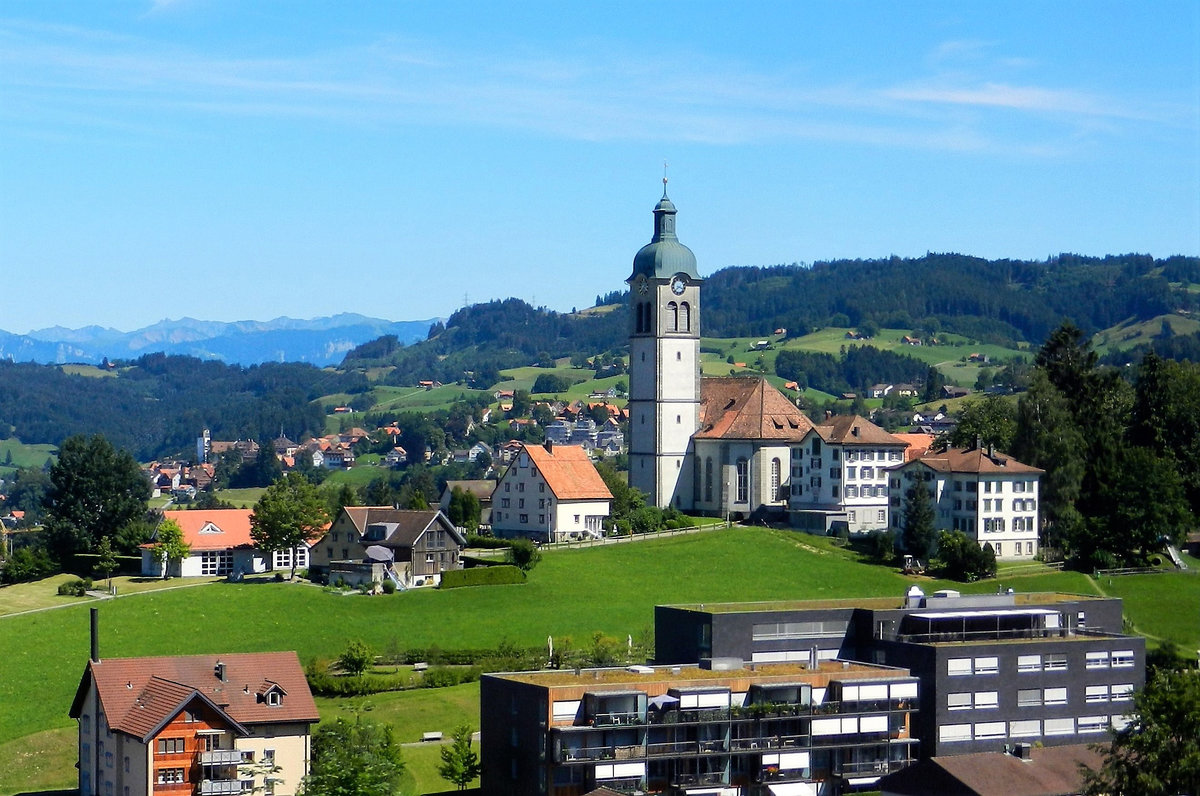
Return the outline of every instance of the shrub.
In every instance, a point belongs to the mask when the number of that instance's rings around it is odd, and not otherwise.
[[[86,595],[87,590],[91,588],[92,584],[91,579],[77,579],[75,580],[66,582],[59,585],[57,591],[58,595],[82,597]]]
[[[382,589],[385,594],[393,594],[396,590],[396,586],[394,581],[390,579],[385,579],[382,583]]]
[[[467,534],[467,548],[493,549],[506,548],[510,545],[508,540],[477,534]]]
[[[364,643],[358,640],[351,640],[337,662],[338,666],[346,673],[355,676],[361,676],[374,659],[374,655],[371,649]]]
[[[438,688],[455,686],[464,683],[477,681],[483,672],[480,666],[459,667],[433,666],[426,671],[421,681],[421,687],[428,688]]]
[[[532,570],[541,559],[541,553],[531,540],[518,538],[511,540],[506,558],[507,562],[525,572]]]
[[[524,583],[527,579],[527,574],[517,567],[509,565],[498,565],[461,570],[451,570],[443,572],[439,588],[447,589],[471,586],[495,585],[519,583]]]

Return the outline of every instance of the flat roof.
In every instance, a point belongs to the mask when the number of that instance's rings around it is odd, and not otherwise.
[[[910,677],[907,669],[852,661],[823,660],[817,668],[811,668],[801,663],[758,663],[748,664],[736,669],[714,670],[691,665],[679,666],[664,665],[651,667],[652,673],[640,673],[621,668],[580,669],[578,674],[573,670],[551,670],[487,674],[486,676],[544,686],[575,686],[584,688],[639,683],[658,683],[670,688],[688,688],[691,683],[712,687],[712,680],[748,679],[775,684],[797,684],[796,675],[829,675],[852,674],[854,679],[863,679],[864,675],[887,675],[893,673],[895,677]]]
[[[987,609],[952,611],[913,614],[912,619],[951,619],[964,618],[1018,616],[1040,616],[1057,615],[1059,612],[1049,609],[1026,609],[1011,608],[1007,609]]]
[[[895,597],[840,598],[813,600],[787,600],[748,602],[669,604],[664,607],[717,614],[725,613],[783,611],[858,608],[880,610],[897,610],[906,608],[906,597],[902,595]],[[1011,595],[1016,605],[1045,605],[1063,602],[1114,599],[1099,595],[1077,594],[1057,592],[1031,592]],[[938,601],[956,599],[935,597],[925,594],[926,606],[918,610],[926,610],[938,607]],[[1006,596],[974,593],[962,593],[963,598],[994,596]]]

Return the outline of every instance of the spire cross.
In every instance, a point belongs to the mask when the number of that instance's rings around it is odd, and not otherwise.
[[[668,180],[667,173],[668,165],[666,161],[664,161],[664,175],[662,181],[664,186],[664,190],[663,197],[666,198],[667,194],[667,186]]]

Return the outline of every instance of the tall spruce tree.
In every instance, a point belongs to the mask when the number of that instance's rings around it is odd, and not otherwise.
[[[935,523],[936,516],[931,496],[923,481],[919,480],[907,490],[904,505],[904,526],[901,539],[906,553],[926,560],[933,551],[937,538]]]

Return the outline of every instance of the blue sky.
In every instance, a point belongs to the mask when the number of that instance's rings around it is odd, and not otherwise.
[[[229,0],[74,2],[4,0],[0,13],[0,330],[96,324],[130,330],[166,318],[233,320],[359,313],[398,320],[447,315],[464,303],[513,296],[561,310],[590,305],[597,294],[622,287],[636,249],[648,241],[665,160],[681,239],[695,251],[703,274],[724,267],[954,251],[986,257],[1042,258],[1058,252],[1200,254],[1200,2],[517,3],[240,2]]]

